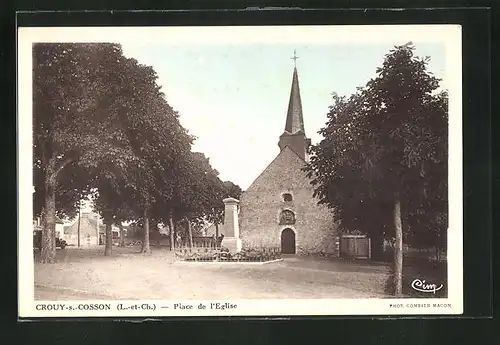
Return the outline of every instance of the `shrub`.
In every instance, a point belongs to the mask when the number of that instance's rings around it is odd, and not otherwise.
[[[249,261],[258,261],[258,262],[275,260],[281,258],[281,251],[277,248],[272,248],[264,247],[262,248],[246,248],[242,250],[239,254],[240,260]]]
[[[184,256],[184,260],[189,261],[210,261],[214,260],[214,255],[211,253],[189,253],[188,255]]]
[[[205,249],[204,251],[190,252],[186,249],[182,251],[178,256],[182,257],[183,260],[188,261],[213,261],[234,262],[238,262],[242,261],[247,262],[261,262],[275,260],[281,258],[281,253],[279,248],[245,248],[240,252],[232,255],[227,248],[222,248],[219,250],[214,250],[210,251]]]

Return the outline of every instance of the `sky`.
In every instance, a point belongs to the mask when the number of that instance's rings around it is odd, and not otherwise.
[[[294,62],[291,58],[295,50],[298,57],[296,63],[298,72],[306,135],[311,138],[313,144],[322,140],[317,131],[325,125],[328,108],[332,103],[331,93],[349,96],[375,76],[377,67],[381,66],[385,55],[396,45],[401,45],[408,42],[400,39],[381,43],[306,44],[302,42],[270,43],[215,43],[205,44],[198,42],[192,44],[121,42],[125,56],[137,59],[142,64],[152,66],[159,76],[158,81],[170,105],[179,112],[181,124],[197,137],[192,150],[203,152],[210,160],[213,167],[219,171],[221,179],[230,180],[246,189],[274,158],[279,153],[278,140],[284,129],[291,84]],[[427,69],[439,78],[445,78],[445,46],[438,42],[415,42],[417,56],[432,58]]]

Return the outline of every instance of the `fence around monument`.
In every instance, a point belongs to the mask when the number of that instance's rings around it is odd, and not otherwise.
[[[222,237],[217,238],[213,237],[205,236],[193,236],[193,247],[220,247],[222,239]],[[165,247],[170,248],[170,237],[167,235],[163,235],[159,236],[150,236],[150,245],[160,247]],[[189,239],[178,239],[174,241],[174,247],[189,247]],[[138,237],[133,240],[128,241],[130,242],[137,243],[142,243],[142,238]]]
[[[183,261],[206,262],[266,262],[281,259],[281,248],[277,247],[249,248],[244,248],[240,253],[231,253],[218,242],[208,242],[198,241],[191,246],[184,243],[180,246],[174,248],[176,259]]]
[[[215,261],[222,262],[267,262],[282,259],[280,247],[244,247],[240,253],[230,253],[222,244],[223,240],[222,236],[218,238],[205,236],[194,236],[192,243],[187,239],[178,239],[174,243],[174,254],[176,259],[180,261],[211,262]],[[170,249],[170,240],[169,236],[164,235],[154,238],[150,238],[150,245]],[[129,242],[129,245],[136,245],[143,244],[141,240]]]

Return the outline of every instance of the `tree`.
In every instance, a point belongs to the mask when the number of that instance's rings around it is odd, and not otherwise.
[[[33,89],[34,103],[34,151],[35,189],[41,193],[35,196],[35,211],[41,210],[39,198],[43,197],[43,223],[41,261],[49,263],[54,262],[55,254],[55,218],[58,198],[63,205],[59,207],[60,212],[70,214],[75,210],[75,201],[87,187],[84,183],[71,184],[71,176],[75,177],[82,173],[80,169],[83,165],[92,165],[97,161],[99,156],[109,149],[107,132],[103,128],[108,128],[109,118],[112,114],[109,110],[109,104],[114,92],[113,73],[122,58],[120,46],[113,44],[68,44],[37,44],[33,45],[34,77]]]
[[[209,222],[213,223],[215,227],[216,231],[216,237],[219,237],[219,225],[223,223],[224,211],[224,206],[223,199],[230,197],[234,198],[239,200],[243,192],[243,191],[239,185],[237,185],[230,181],[225,181],[221,184],[223,184],[223,189],[222,194],[216,201],[215,199],[215,204],[208,218]]]
[[[139,162],[134,179],[126,178],[127,205],[142,221],[144,228],[143,252],[147,253],[151,252],[149,244],[149,221],[152,216],[156,222],[165,220],[158,210],[169,206],[168,200],[172,200],[174,183],[176,176],[172,174],[180,157],[187,155],[190,150],[193,139],[181,125],[178,119],[179,115],[172,109],[165,99],[157,83],[157,74],[151,67],[138,64],[135,59],[126,59],[123,64],[123,77],[120,81],[126,90],[123,97],[120,101],[118,112],[121,124],[133,155]]]
[[[105,228],[105,234],[106,238],[104,255],[108,256],[112,255],[113,240],[112,235],[112,227],[114,223],[119,223],[120,229],[120,236],[123,236],[123,230],[121,224],[121,220],[120,216],[123,214],[123,210],[127,208],[123,199],[120,183],[123,183],[123,179],[118,178],[110,169],[103,168],[103,169],[99,171],[94,184],[97,188],[94,194],[94,210],[98,212],[104,220]]]
[[[214,209],[217,208],[224,196],[225,190],[222,181],[218,178],[219,173],[211,166],[209,160],[203,153],[196,152],[192,152],[188,155],[184,156],[184,160],[180,162],[176,176],[176,182],[174,195],[176,200],[178,200],[175,210],[178,216],[182,216],[187,226],[187,233],[190,247],[193,247],[193,241],[192,224],[193,220],[197,221],[209,219],[214,215]]]
[[[225,190],[225,197],[231,197],[239,200],[243,192],[240,186],[237,185],[230,181],[224,181],[223,184],[223,186]]]
[[[56,189],[55,204],[56,216],[62,219],[65,218],[72,219],[77,216],[79,203],[82,198],[89,193],[88,177],[83,169],[80,168],[76,162],[70,162],[60,173],[58,177],[58,188]],[[35,161],[33,165],[33,173],[35,190],[33,194],[33,212],[34,216],[42,216],[42,212],[45,206],[45,173],[41,166],[41,161]]]
[[[95,188],[94,201],[94,208],[103,217],[106,228],[106,241],[104,254],[107,256],[112,254],[112,227],[116,222],[120,228],[120,241],[123,246],[123,234],[122,221],[125,217],[130,218],[134,218],[132,204],[127,204],[127,200],[136,200],[134,198],[144,183],[148,183],[149,170],[144,168],[147,164],[144,160],[137,156],[131,146],[130,141],[126,134],[127,129],[122,123],[118,113],[115,116],[115,122],[109,132],[110,137],[108,140],[112,145],[107,152],[99,157],[99,160],[87,168],[91,177],[90,185]],[[112,109],[118,112],[121,110],[114,107]],[[116,95],[118,100],[120,95]]]
[[[124,58],[119,44],[41,44],[34,47],[34,77],[35,167],[38,171],[35,177],[36,190],[41,191],[35,196],[37,200],[44,196],[45,222],[42,253],[42,261],[53,262],[55,253],[54,222],[57,194],[65,205],[60,211],[70,214],[73,209],[71,205],[90,188],[100,186],[100,212],[106,211],[107,224],[111,223],[119,210],[126,209],[142,219],[145,227],[145,252],[149,252],[148,237],[148,219],[151,207],[158,198],[170,198],[172,188],[165,172],[170,169],[174,157],[190,149],[192,139],[178,121],[178,115],[167,103],[157,84],[157,75],[151,67],[138,64],[136,60]],[[72,185],[75,175],[85,177],[95,185],[81,183]],[[67,171],[74,167],[80,169],[86,173],[79,171]],[[35,207],[41,210],[39,201],[35,201]],[[74,188],[65,192],[67,186]],[[68,178],[62,178],[67,172]]]
[[[429,228],[441,236],[445,236],[447,225],[447,174],[447,93],[435,94],[440,82],[426,70],[429,58],[421,59],[413,56],[414,46],[410,43],[393,49],[386,55],[382,68],[377,69],[377,75],[355,94],[348,98],[334,96],[334,103],[330,108],[326,125],[320,132],[325,137],[319,144],[311,148],[311,159],[306,169],[321,203],[333,208],[344,229],[356,229],[379,238],[395,238],[394,271],[394,293],[399,296],[402,291],[402,252],[403,238],[429,238]],[[432,212],[437,212],[440,216],[431,216]]]
[[[114,220],[115,224],[118,226],[119,230],[119,247],[124,247],[125,245],[125,230],[123,226],[123,222],[130,221],[128,222],[133,221],[136,217],[131,210],[126,204],[124,201],[121,206],[116,210],[115,209]]]

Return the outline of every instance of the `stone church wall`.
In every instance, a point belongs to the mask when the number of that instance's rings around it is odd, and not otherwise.
[[[331,213],[326,206],[317,205],[317,200],[313,198],[313,189],[304,173],[301,169],[304,165],[304,161],[297,156],[290,148],[285,147],[275,159],[254,182],[241,197],[240,204],[239,218],[240,234],[242,239],[243,247],[281,247],[281,232],[288,227],[295,231],[296,253],[301,254],[324,252],[331,254],[338,254],[336,226]],[[288,209],[295,213],[295,225],[280,225],[280,215],[282,211]],[[283,201],[283,193],[288,193],[292,195],[293,201]]]

